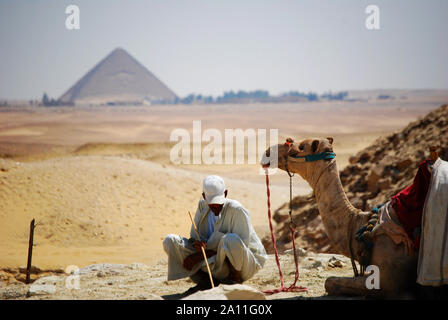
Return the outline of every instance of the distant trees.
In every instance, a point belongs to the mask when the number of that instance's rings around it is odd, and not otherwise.
[[[305,99],[308,101],[319,101],[318,96],[317,94],[312,92],[306,93],[302,93],[298,91],[290,91],[288,92],[283,94],[282,96],[285,97],[296,97]]]
[[[343,100],[348,96],[348,92],[347,91],[343,91],[333,94],[332,93],[330,90],[328,93],[324,93],[321,97],[324,99],[331,100]]]
[[[46,92],[44,92],[42,99],[42,105],[47,106],[55,106],[57,105],[57,101],[54,99],[50,99]]]
[[[238,92],[230,91],[226,92],[221,96],[217,97],[216,102],[219,103],[233,102],[237,100],[240,101],[244,100],[249,101],[261,101],[266,100],[270,98],[269,92],[264,90],[257,90],[248,92],[240,90]]]
[[[271,95],[267,90],[260,90],[248,91],[240,90],[236,91],[230,90],[215,98],[212,96],[192,93],[182,98],[177,97],[173,100],[154,100],[150,98],[144,98],[151,104],[184,104],[188,105],[193,104],[247,103],[279,103],[310,102],[319,101],[320,99],[327,100],[344,100],[348,95],[348,91],[343,91],[335,93],[329,92],[325,93],[320,96],[316,93],[311,91],[307,93],[298,91],[290,91],[277,95]],[[44,106],[52,106],[75,105],[72,103],[62,103],[61,101],[50,98],[46,92],[44,92],[41,103]],[[116,105],[115,101],[107,104],[110,105]],[[379,99],[386,99],[387,97],[380,96]]]
[[[204,96],[200,94],[190,94],[183,98],[176,99],[175,103],[188,104],[236,103],[249,103],[256,102],[261,103],[268,102],[272,103],[291,102],[310,101],[308,102],[319,101],[320,99],[333,100],[343,100],[348,96],[348,92],[344,91],[333,93],[331,91],[320,96],[317,93],[311,92],[306,93],[297,91],[290,91],[276,96],[270,95],[268,91],[264,90],[246,91],[241,90],[237,91],[225,91],[221,96],[214,98],[211,96]]]
[[[42,104],[45,106],[47,106],[48,105],[50,101],[48,97],[47,93],[44,92],[42,100]]]
[[[73,105],[73,103],[62,103],[58,100],[52,99],[54,98],[49,98],[49,97],[46,92],[44,92],[41,103],[42,103],[42,105],[47,107],[52,106],[58,106],[69,105]]]

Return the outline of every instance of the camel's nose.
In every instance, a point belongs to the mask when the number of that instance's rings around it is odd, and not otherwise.
[[[269,158],[270,154],[270,149],[266,150],[268,151],[265,151],[260,162],[261,166],[264,168],[268,168],[270,165],[271,159]]]
[[[270,162],[266,163],[261,163],[262,168],[268,168],[270,166]]]

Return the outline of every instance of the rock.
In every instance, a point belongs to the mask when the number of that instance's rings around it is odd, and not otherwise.
[[[367,152],[365,152],[361,154],[358,158],[358,162],[361,164],[363,164],[369,161],[370,159],[370,154]]]
[[[357,164],[358,160],[358,157],[352,155],[352,156],[349,157],[349,163],[353,165]]]
[[[406,159],[401,161],[400,161],[396,164],[398,169],[401,171],[405,169],[414,163],[413,162],[411,159]]]
[[[17,282],[13,284],[6,287],[4,287],[0,288],[0,299],[16,299],[25,298],[27,293],[27,287],[23,284],[19,282]]]
[[[327,265],[332,268],[342,268],[345,264],[339,259],[334,256],[332,256],[329,260]]]
[[[157,295],[153,294],[150,294],[150,293],[146,295],[141,297],[142,299],[149,300],[164,300],[163,298]]]
[[[61,282],[64,282],[64,278],[63,277],[53,276],[46,276],[48,277],[43,277],[36,280],[33,284],[34,285],[55,285]]]
[[[27,296],[46,295],[53,294],[56,292],[56,287],[55,285],[45,284],[32,284],[29,289],[27,293]]]
[[[381,177],[379,174],[377,174],[375,170],[372,170],[369,175],[367,181],[367,191],[374,193],[377,192],[378,188],[379,188],[377,183]]]
[[[316,256],[314,257],[308,257],[304,259],[303,263],[303,267],[308,269],[322,267],[323,264],[322,263],[321,259],[320,259]]]
[[[219,286],[209,290],[201,291],[195,293],[183,299],[184,300],[266,300],[265,295],[261,292],[247,285],[239,284],[233,285],[219,285]]]
[[[391,179],[388,177],[386,178],[381,180],[378,184],[379,190],[388,190],[390,187],[391,183]]]
[[[26,281],[26,274],[16,274],[15,277],[16,280],[20,282],[25,283]],[[30,274],[30,283],[34,282],[36,280],[38,276],[35,274]]]
[[[351,198],[350,201],[355,208],[363,208],[363,201],[362,199],[358,197],[353,197],[355,198]]]
[[[43,271],[39,268],[35,266],[31,266],[30,271],[31,274],[38,274],[42,272]],[[27,270],[28,269],[24,266],[20,266],[19,268],[19,272],[25,274],[26,274]]]
[[[146,265],[142,263],[138,263],[137,262],[133,263],[127,266],[129,269],[133,270],[137,270],[141,271],[148,270],[149,267]]]
[[[122,264],[115,264],[106,263],[102,264],[95,264],[87,266],[83,268],[79,269],[79,275],[86,275],[92,273],[97,273],[100,271],[104,272],[107,275],[117,275],[123,272],[127,267],[126,265]]]
[[[4,284],[9,283],[14,276],[10,273],[5,271],[0,271],[0,284]]]
[[[367,189],[367,181],[366,183],[363,177],[360,177],[353,185],[352,189],[350,190],[353,192],[361,192],[361,193],[366,191]]]
[[[310,269],[317,269],[325,267],[323,266],[328,266],[334,268],[341,268],[348,263],[350,263],[350,259],[342,255],[337,254],[333,254],[317,253],[304,259],[301,263],[305,268]]]
[[[308,256],[307,255],[307,251],[305,249],[301,248],[297,248],[296,250],[297,256],[302,257]],[[289,250],[285,250],[284,253],[287,254],[293,255],[294,254],[293,249],[287,249]]]
[[[289,209],[285,208],[287,209],[278,210],[274,213],[273,218],[273,219],[276,223],[280,223],[289,219]]]

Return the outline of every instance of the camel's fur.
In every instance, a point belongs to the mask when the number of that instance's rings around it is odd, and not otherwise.
[[[348,232],[350,215],[354,216],[351,231],[351,243],[356,260],[359,259],[356,255],[358,244],[355,238],[356,231],[368,221],[367,213],[355,208],[349,201],[343,189],[336,164],[336,159],[311,162],[300,162],[289,155],[298,155],[303,156],[313,153],[332,152],[332,138],[326,139],[308,139],[298,143],[293,143],[291,150],[285,145],[278,145],[278,167],[285,171],[285,156],[289,149],[288,164],[289,172],[297,173],[310,184],[313,189],[320,214],[327,234],[334,247],[345,256],[350,257],[348,242]],[[384,297],[399,297],[415,284],[416,273],[417,255],[407,256],[403,244],[397,245],[385,234],[381,234],[376,238],[371,260],[371,265],[379,266],[380,276],[380,290],[366,289],[365,280],[359,278],[342,278],[332,277],[327,279],[326,288],[328,293],[334,295],[343,294],[368,295]]]

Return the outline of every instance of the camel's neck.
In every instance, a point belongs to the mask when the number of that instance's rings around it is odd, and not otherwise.
[[[349,256],[348,241],[348,229],[351,215],[357,216],[359,212],[349,201],[343,189],[335,160],[332,160],[332,162],[322,173],[318,172],[321,175],[315,177],[314,193],[318,207],[325,229],[330,240],[335,247],[343,254]]]

